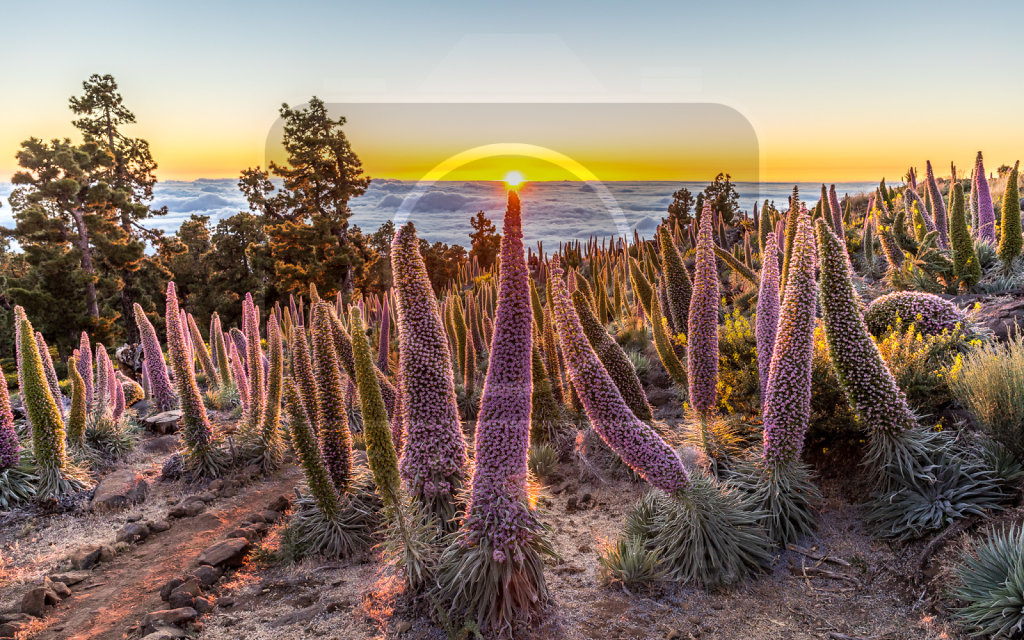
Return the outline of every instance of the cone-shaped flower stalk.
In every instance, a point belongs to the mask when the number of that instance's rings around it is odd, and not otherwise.
[[[976,252],[973,239],[968,231],[963,185],[958,181],[952,185],[950,213],[950,237],[953,253],[954,273],[969,287],[977,283],[981,276],[981,268]]]
[[[264,469],[269,470],[279,467],[283,459],[284,453],[280,427],[280,418],[283,378],[283,349],[281,332],[276,317],[272,315],[268,322],[268,337],[269,361],[267,389],[260,425],[259,441],[255,443],[251,453],[258,457]]]
[[[288,377],[284,384],[284,394],[293,446],[305,476],[312,495],[320,511],[329,519],[334,517],[339,509],[339,495],[333,483],[321,453],[316,436],[311,427],[311,422],[306,412],[292,379]]]
[[[476,453],[471,498],[466,517],[456,539],[443,555],[438,583],[456,611],[467,611],[480,625],[495,630],[510,628],[514,620],[528,619],[547,599],[541,555],[554,552],[541,537],[541,526],[529,506],[526,483],[532,394],[532,314],[528,274],[522,240],[519,194],[510,189],[501,242],[501,263],[498,299],[488,369],[483,388],[475,445]]]
[[[232,341],[229,347],[229,358],[233,373],[236,388],[237,388],[242,409],[244,413],[249,411],[249,389],[247,375],[245,371],[243,359],[238,352],[234,342]]]
[[[210,341],[213,354],[216,358],[216,365],[218,372],[218,378],[220,383],[225,386],[230,386],[233,381],[233,377],[232,370],[228,355],[228,351],[222,326],[218,313],[214,312],[211,317],[210,330]]]
[[[351,439],[345,406],[344,381],[332,334],[331,319],[332,309],[328,303],[321,302],[313,304],[311,324],[313,348],[313,366],[316,385],[316,410],[320,447],[333,483],[340,494],[345,494],[350,490],[352,481],[352,460]]]
[[[86,384],[77,366],[77,360],[73,357],[68,360],[68,371],[72,388],[71,405],[68,416],[66,440],[71,446],[85,449],[85,433],[87,412],[86,401]]]
[[[153,326],[140,305],[137,302],[134,306],[135,320],[141,336],[147,371],[147,379],[154,402],[160,411],[166,411],[174,408],[178,402],[170,381],[159,340]],[[89,377],[83,376],[86,380],[89,385]]]
[[[10,399],[6,383],[0,385],[0,474],[4,471],[18,466],[20,462],[20,446],[14,422]],[[3,377],[3,371],[0,367],[0,377]]]
[[[786,293],[781,309],[763,405],[764,433],[764,459],[774,467],[791,464],[799,459],[810,415],[811,377],[813,346],[814,320],[817,294],[814,243],[810,218],[801,216]]]
[[[195,379],[195,375],[186,343],[186,330],[183,326],[174,283],[170,281],[167,286],[165,315],[168,349],[181,402],[183,428],[182,432],[183,458],[184,467],[192,476],[215,477],[221,473],[225,466],[225,455],[216,445],[213,428],[209,421],[203,401]]]
[[[66,453],[65,440],[65,426],[47,382],[43,363],[31,324],[22,311],[20,315],[18,362],[20,375],[22,403],[32,429],[33,447],[39,480],[37,495],[41,498],[57,498],[77,491],[86,487],[88,483],[83,473],[70,464]]]
[[[717,400],[718,366],[719,359],[718,332],[719,285],[712,233],[712,214],[710,204],[705,202],[705,209],[698,235],[693,288],[688,317],[688,346],[687,353],[689,396],[690,404],[699,416],[706,417],[714,411]]]
[[[1018,180],[1019,160],[1009,174],[1003,199],[1000,235],[1000,241],[998,247],[998,255],[1005,267],[1009,269],[1014,259],[1021,255],[1024,238],[1022,234],[1021,211],[1019,197]]]
[[[377,367],[385,374],[390,374],[390,326],[391,322],[390,317],[390,305],[387,297],[385,294],[382,304],[378,343]]]
[[[624,350],[610,335],[594,314],[593,309],[582,290],[578,289],[571,294],[575,309],[588,340],[635,416],[643,420],[652,420],[653,413],[635,370]]]
[[[58,379],[47,343],[40,332],[35,332],[35,337],[37,344],[43,363],[48,385],[61,414],[64,416],[63,397],[60,388]]]
[[[126,407],[126,399],[122,383],[113,376],[110,377],[114,382],[114,400],[113,417],[115,421],[119,419],[123,413]]]
[[[688,318],[692,288],[689,276],[683,264],[682,260],[667,228],[663,225],[659,230],[659,237],[665,281],[666,292],[669,304],[668,309],[663,309],[664,318],[671,319],[672,326],[679,330],[686,330],[688,326]]]
[[[783,259],[781,267],[781,275],[780,286],[784,290],[792,254],[792,249],[796,234],[798,219],[801,212],[801,208],[798,191],[795,185],[793,193],[790,199],[790,206],[785,221],[782,233],[777,232],[779,240],[783,242]]]
[[[109,417],[112,412],[113,399],[110,394],[110,385],[109,374],[111,368],[109,358],[105,346],[101,343],[97,343],[95,352],[96,370],[95,406],[93,408],[93,419],[97,422]]]
[[[821,275],[821,305],[830,355],[837,377],[851,406],[866,426],[873,431],[897,434],[914,426],[916,422],[903,395],[881,356],[864,320],[859,298],[853,286],[849,265],[840,241],[819,224],[816,229]]]
[[[636,300],[647,315],[650,315],[651,302],[654,297],[654,291],[636,259],[629,258],[630,279]]]
[[[978,237],[992,244],[996,244],[995,215],[991,193],[983,161],[982,154],[979,150],[977,157],[974,180],[977,191],[977,226],[976,233]]]
[[[926,161],[927,187],[932,207],[932,216],[935,226],[939,233],[938,240],[938,245],[944,249],[949,247],[948,236],[949,224],[948,226],[946,206],[933,171],[930,161]]]
[[[202,370],[206,377],[210,388],[216,388],[220,386],[219,375],[217,370],[214,365],[213,361],[194,318],[191,314],[186,314],[187,324],[195,355],[198,359]],[[214,341],[211,335],[211,344]]]
[[[770,232],[768,236],[762,263],[762,268],[756,313],[755,339],[756,341],[761,398],[765,400],[765,395],[776,337],[780,307],[779,282],[779,265],[777,244],[774,232]]]
[[[243,324],[247,348],[247,368],[249,388],[249,406],[246,421],[246,427],[252,433],[258,432],[266,399],[265,374],[262,351],[260,343],[259,315],[252,300],[251,294],[247,292],[243,308]]]
[[[549,278],[552,284],[553,304],[552,312],[571,381],[578,393],[593,427],[606,443],[622,457],[623,461],[650,483],[668,493],[683,491],[689,486],[689,481],[678,456],[651,427],[638,419],[630,410],[612,379],[587,340],[575,307],[570,303],[567,289],[562,279],[562,270],[557,256],[551,263]]]
[[[93,405],[94,381],[94,377],[92,365],[93,361],[93,354],[89,337],[85,331],[81,332],[79,351],[79,356],[76,360],[79,372],[83,379],[85,385],[86,395],[86,407],[90,407]],[[145,342],[143,345],[145,349]]]
[[[684,388],[688,388],[685,365],[680,360],[676,353],[675,349],[667,330],[667,317],[663,316],[661,305],[652,305],[652,312],[651,316],[653,340],[656,350],[663,365],[675,384]]]
[[[318,434],[317,414],[316,385],[308,340],[306,336],[306,328],[296,324],[289,346],[291,373],[299,398],[311,420],[310,425],[314,433]]]
[[[831,216],[831,223],[834,231],[838,237],[845,238],[843,222],[843,213],[834,184],[829,187],[829,197],[828,202],[829,208],[829,212]]]
[[[232,327],[229,332],[229,335],[237,353],[241,358],[241,362],[246,372],[246,376],[248,379],[248,360],[247,356],[248,352],[248,342],[243,332],[236,327]],[[246,321],[246,314],[244,308],[242,319],[243,325]]]
[[[405,440],[401,462],[402,476],[411,495],[422,500],[444,522],[451,522],[456,512],[457,492],[465,485],[467,460],[454,387],[454,377],[451,360],[438,306],[418,245],[414,227],[408,223],[397,231],[392,246],[392,262],[395,285],[399,334],[399,376]]]
[[[401,486],[397,454],[392,437],[391,429],[378,382],[369,344],[366,336],[361,314],[357,306],[350,309],[350,326],[352,330],[354,363],[363,423],[363,433],[366,444],[367,460],[378,491],[386,507],[393,509],[399,508]]]

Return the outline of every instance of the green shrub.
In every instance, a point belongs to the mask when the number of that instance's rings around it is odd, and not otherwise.
[[[924,335],[912,324],[905,326],[898,320],[896,326],[879,343],[879,350],[899,386],[914,409],[923,413],[934,413],[953,401],[950,385],[950,373],[960,365],[962,355],[970,351],[972,345],[959,325],[952,330],[943,330],[940,334]]]
[[[723,414],[742,413],[753,415],[760,411],[760,385],[758,371],[756,343],[753,327],[749,318],[736,311],[725,315],[724,321],[719,327],[719,354],[718,407]]]
[[[982,430],[1008,448],[1019,458],[1024,458],[1024,338],[1018,336],[1003,344],[987,343],[963,357],[958,370],[953,371],[951,383],[952,392],[959,402],[969,410]]]

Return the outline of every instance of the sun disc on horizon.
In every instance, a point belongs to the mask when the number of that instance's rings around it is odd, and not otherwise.
[[[504,178],[504,181],[508,186],[513,187],[518,187],[523,183],[525,179],[522,173],[516,170],[507,172]]]

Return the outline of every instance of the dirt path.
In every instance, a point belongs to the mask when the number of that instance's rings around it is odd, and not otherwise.
[[[153,535],[142,544],[130,548],[110,562],[98,565],[90,579],[75,588],[74,594],[48,612],[45,628],[32,637],[44,640],[120,640],[126,637],[128,629],[139,622],[148,612],[166,607],[159,595],[160,588],[170,579],[181,576],[195,566],[196,558],[204,549],[234,528],[242,524],[246,516],[282,494],[290,494],[302,475],[290,465],[281,474],[244,487],[235,496],[218,500],[210,505],[205,513],[193,517],[174,521],[170,530]]]

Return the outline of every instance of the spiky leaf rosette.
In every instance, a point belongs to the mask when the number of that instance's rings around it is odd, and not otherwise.
[[[681,330],[687,327],[692,286],[687,272],[676,247],[667,228],[663,225],[659,230],[659,238],[663,267],[665,275],[665,285],[669,308],[662,311],[665,318],[671,318],[673,326]]]
[[[467,463],[466,448],[460,424],[451,360],[438,306],[418,245],[414,227],[408,223],[397,231],[392,246],[392,263],[396,294],[399,335],[399,380],[405,441],[401,461],[402,475],[410,494],[424,502],[428,512],[436,514],[441,522],[451,527],[458,505],[457,494],[466,482]]]
[[[73,357],[68,360],[68,372],[72,388],[71,405],[68,415],[66,440],[72,447],[85,448],[85,432],[87,419],[87,409],[86,404],[87,390],[85,382],[81,375],[76,359]]]
[[[763,516],[753,508],[747,497],[735,488],[720,484],[702,474],[695,474],[687,492],[672,496],[659,491],[648,492],[634,507],[628,518],[623,537],[643,540],[648,548],[658,554],[660,564],[670,579],[685,583],[691,583],[713,588],[738,582],[768,566],[772,559],[771,546],[760,523]]]
[[[10,399],[6,383],[0,385],[0,471],[18,466],[20,461],[20,446],[14,422]],[[2,368],[0,368],[0,378],[4,379]]]
[[[165,317],[169,353],[181,402],[183,428],[182,432],[183,462],[186,473],[195,477],[218,477],[228,465],[227,455],[218,445],[195,379],[195,375],[187,345],[174,283],[170,281],[167,286]]]
[[[33,449],[38,475],[37,497],[59,499],[63,496],[77,492],[88,487],[90,483],[85,472],[73,465],[66,454],[65,441],[65,425],[47,383],[43,362],[39,352],[32,325],[22,312],[20,318],[18,365],[22,384],[21,391],[22,401],[32,431]]]
[[[1024,239],[1022,235],[1021,210],[1019,196],[1018,180],[1019,162],[1014,165],[1007,179],[1006,189],[1003,198],[1000,238],[998,249],[998,255],[1005,268],[1009,269],[1016,258],[1021,255]]]
[[[352,472],[352,457],[351,440],[345,404],[345,388],[332,333],[330,317],[331,309],[329,303],[319,302],[312,306],[312,331],[314,374],[316,385],[316,417],[321,450],[333,483],[341,495],[351,490]]]
[[[280,415],[283,379],[283,348],[281,332],[276,317],[271,316],[268,326],[269,367],[267,371],[267,387],[263,412],[261,419],[257,438],[247,443],[247,457],[260,463],[265,470],[273,470],[281,465],[284,455],[284,445],[281,434]]]
[[[799,459],[810,414],[811,378],[811,363],[813,351],[814,316],[816,307],[817,287],[815,272],[814,241],[809,217],[802,216],[799,223],[790,272],[780,316],[763,406],[764,432],[763,450],[765,461],[772,467],[784,466]]]
[[[719,361],[718,332],[719,285],[712,233],[712,211],[709,203],[705,203],[697,241],[694,280],[688,319],[687,361],[688,367],[689,400],[691,405],[698,415],[706,416],[713,412],[717,401],[718,365]]]
[[[532,315],[527,268],[523,246],[519,195],[514,191],[509,191],[501,243],[501,264],[498,299],[490,351],[490,362],[484,384],[475,442],[475,464],[470,503],[460,531],[442,557],[438,575],[441,592],[455,611],[468,612],[481,627],[497,630],[510,629],[514,621],[528,619],[548,598],[542,570],[544,554],[554,555],[549,543],[543,540],[541,526],[528,504],[526,481],[532,394]]]
[[[553,317],[572,384],[579,394],[584,408],[594,429],[608,445],[620,455],[624,462],[646,481],[668,493],[685,491],[689,485],[687,475],[678,456],[651,426],[639,420],[632,412],[586,338],[575,307],[570,303],[567,288],[562,279],[561,263],[557,257],[551,263],[549,279],[552,284],[552,305]]]
[[[774,232],[770,232],[767,237],[762,264],[762,268],[756,313],[755,337],[757,349],[759,380],[762,400],[764,399],[777,332],[780,307],[779,284],[779,266],[777,242]]]
[[[363,436],[366,443],[367,460],[377,488],[386,507],[393,510],[399,507],[401,489],[397,455],[388,418],[364,328],[361,314],[357,306],[350,309],[350,325],[352,329],[355,371],[359,394],[359,399],[363,422]]]
[[[134,306],[135,321],[140,333],[145,361],[146,375],[149,385],[151,395],[156,406],[161,411],[173,410],[178,404],[178,399],[171,384],[160,343],[155,330],[141,306],[137,302]]]
[[[977,228],[976,233],[978,238],[994,245],[996,243],[995,214],[990,190],[981,152],[979,151],[977,157],[974,179],[975,186],[977,190]]]
[[[911,429],[895,437],[879,434],[872,439],[865,460],[873,466],[887,464],[886,476],[866,512],[868,526],[877,536],[901,539],[912,539],[944,528],[954,521],[970,515],[981,515],[989,510],[1002,508],[1000,503],[1006,498],[996,474],[985,461],[958,443],[950,433]]]
[[[633,414],[642,420],[652,420],[653,413],[636,372],[628,356],[619,344],[610,335],[594,314],[593,309],[583,292],[579,289],[571,294],[575,309],[587,338]]]
[[[998,639],[1019,637],[1024,631],[1024,527],[1019,524],[991,531],[982,539],[973,541],[968,549],[963,552],[954,571],[959,582],[953,593],[956,598],[967,604],[955,610],[955,617],[965,625],[972,636]]]

